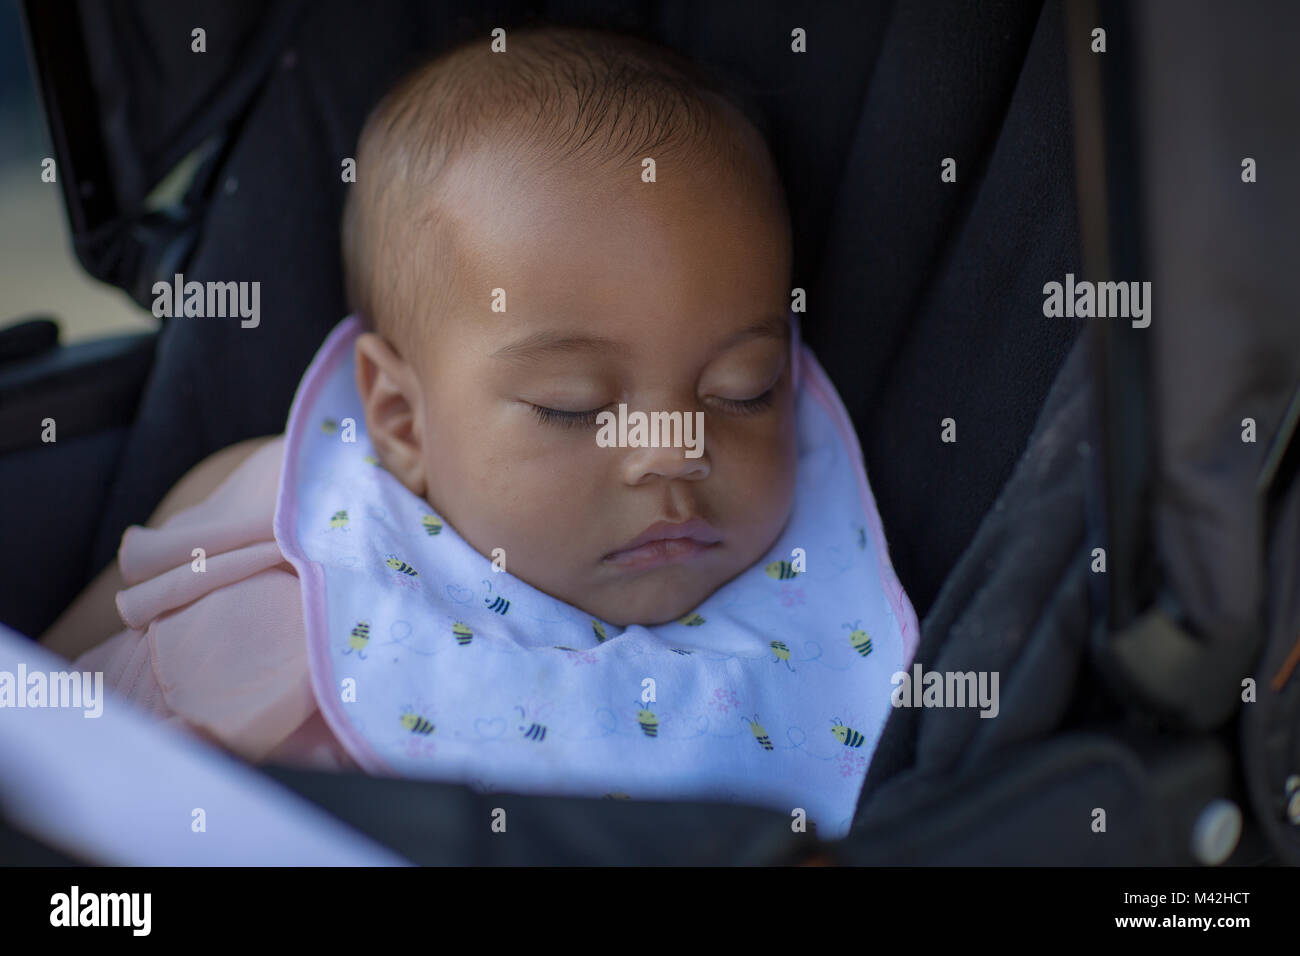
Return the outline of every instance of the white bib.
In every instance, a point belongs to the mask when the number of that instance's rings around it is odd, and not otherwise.
[[[328,336],[300,384],[291,411],[274,524],[276,541],[300,575],[312,684],[325,721],[358,764],[370,773],[466,783],[477,790],[747,803],[793,813],[800,807],[828,839],[847,834],[871,755],[890,711],[891,677],[911,663],[919,636],[915,614],[892,568],[854,430],[823,369],[795,336],[798,448],[795,500],[789,523],[768,553],[677,622],[650,627],[609,625],[528,585],[472,549],[448,522],[377,464],[354,383],[354,347],[361,323],[349,316]]]

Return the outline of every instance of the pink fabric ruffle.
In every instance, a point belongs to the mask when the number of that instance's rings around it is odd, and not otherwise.
[[[117,560],[127,587],[116,595],[117,608],[126,629],[76,659],[78,670],[103,671],[105,684],[161,720],[195,733],[254,763],[273,762],[331,770],[357,768],[325,723],[311,691],[299,580],[274,540],[273,522],[284,443],[281,435],[247,458],[205,501],[172,516],[157,530],[133,525],[124,533]],[[197,571],[195,549],[201,549],[206,568]]]

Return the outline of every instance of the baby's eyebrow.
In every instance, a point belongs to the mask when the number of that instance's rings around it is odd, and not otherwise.
[[[539,330],[494,352],[492,357],[515,361],[532,360],[546,355],[579,352],[590,352],[600,354],[626,354],[630,351],[626,345],[607,338],[559,330]]]
[[[626,344],[607,338],[560,330],[539,330],[493,352],[491,357],[518,362],[532,361],[547,355],[587,352],[602,355],[614,354],[627,355],[631,351]],[[721,343],[717,351],[724,351],[752,338],[766,338],[785,340],[790,332],[786,317],[772,315],[735,332]]]
[[[789,325],[785,316],[777,315],[770,315],[757,322],[734,333],[721,344],[718,350],[723,351],[751,338],[769,338],[779,340],[787,340],[789,333]]]

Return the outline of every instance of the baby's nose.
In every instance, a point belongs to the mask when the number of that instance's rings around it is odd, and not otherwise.
[[[637,484],[651,477],[698,480],[709,476],[710,466],[704,443],[704,414],[685,411],[669,418],[642,413],[632,413],[627,429],[620,429],[619,444],[626,449],[622,465],[628,483]]]
[[[699,480],[706,478],[710,472],[709,460],[701,444],[699,456],[688,457],[693,454],[692,449],[677,447],[664,447],[628,448],[623,464],[625,479],[629,484],[638,484],[653,478]]]

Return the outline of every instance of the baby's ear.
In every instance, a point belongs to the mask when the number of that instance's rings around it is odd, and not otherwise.
[[[362,403],[369,436],[384,467],[416,495],[425,497],[427,481],[425,473],[420,422],[420,404],[423,398],[413,368],[379,336],[373,333],[362,333],[355,343],[356,387]]]

